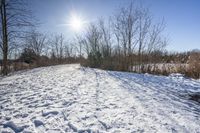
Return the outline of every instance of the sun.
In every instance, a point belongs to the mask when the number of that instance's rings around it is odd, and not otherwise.
[[[76,15],[72,15],[69,21],[69,25],[71,29],[77,32],[78,32],[82,31],[84,23],[85,22],[81,19],[82,18]]]

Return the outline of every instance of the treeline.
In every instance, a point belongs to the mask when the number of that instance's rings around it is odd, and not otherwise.
[[[150,63],[156,63],[163,62],[163,52],[165,52],[165,48],[167,45],[167,39],[163,33],[165,26],[163,19],[161,22],[156,23],[149,11],[147,9],[134,6],[134,4],[132,4],[127,7],[119,9],[117,13],[109,18],[108,20],[100,19],[99,22],[94,23],[89,26],[87,31],[85,35],[80,38],[81,45],[84,46],[88,59],[85,65],[92,67],[98,67],[106,69],[114,70],[129,71],[135,71],[131,68],[134,66],[138,66],[137,69],[138,72],[142,72],[141,67],[143,64]]]
[[[25,38],[21,39],[21,43],[20,47],[17,47],[9,51],[9,54],[10,60],[8,60],[7,67],[8,72],[20,70],[30,68],[28,69],[32,68],[44,66],[56,65],[60,64],[79,63],[85,60],[85,58],[79,55],[77,55],[77,48],[74,44],[67,42],[64,38],[62,34],[58,35],[59,34],[51,35],[47,35],[37,32],[33,30],[29,32]]]
[[[164,33],[165,25],[164,21],[156,22],[148,9],[137,6],[133,3],[126,7],[116,10],[118,11],[107,19],[101,19],[88,25],[86,31],[71,41],[65,39],[65,37],[61,34],[46,34],[36,31],[37,24],[33,18],[29,10],[27,10],[26,5],[23,0],[15,1],[17,0],[2,0],[0,8],[1,18],[0,33],[1,39],[0,43],[2,60],[1,61],[1,72],[5,75],[12,71],[43,66],[71,63],[80,63],[85,66],[110,70],[128,71],[132,72],[143,73],[161,74],[166,75],[178,72],[194,78],[200,78],[200,53],[198,50],[194,51],[179,53],[174,53],[170,52],[165,49],[168,44],[168,40]]]
[[[165,26],[164,21],[158,22],[156,23],[148,9],[143,8],[135,6],[131,3],[128,7],[122,8],[118,10],[118,12],[106,20],[101,18],[98,22],[92,24],[88,27],[87,31],[84,36],[79,37],[79,44],[84,48],[87,58],[86,62],[82,63],[83,66],[86,66],[111,70],[128,71],[140,73],[147,73],[167,75],[171,73],[181,73],[187,76],[195,78],[200,78],[200,51],[195,51],[179,53],[175,53],[169,52],[165,49],[168,43],[168,40],[163,33]]]

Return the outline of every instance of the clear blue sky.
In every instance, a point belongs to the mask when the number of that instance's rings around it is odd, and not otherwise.
[[[168,50],[179,51],[184,51],[198,48],[200,50],[200,0],[137,0],[145,6],[149,8],[155,19],[160,20],[164,18],[166,22],[166,28],[165,33],[169,38],[169,45],[167,48]],[[81,15],[85,19],[89,21],[94,21],[101,17],[107,17],[115,13],[117,9],[121,6],[129,4],[132,0],[30,0],[30,3],[33,10],[35,16],[43,23],[41,26],[41,30],[45,32],[55,33],[63,33],[66,37],[71,38],[73,34],[69,29],[69,27],[65,26],[59,26],[62,24],[67,23],[70,14],[74,12]]]

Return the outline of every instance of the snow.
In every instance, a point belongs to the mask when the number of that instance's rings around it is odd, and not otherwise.
[[[61,65],[49,67],[38,68],[22,72],[19,72],[7,77],[0,78],[0,132],[18,133],[19,132],[25,133],[29,132],[40,133],[62,133],[67,132],[90,133],[103,133],[107,132],[118,133],[147,132],[174,133],[178,132],[185,133],[200,133],[200,103],[191,98],[191,95],[200,93],[200,82],[196,80],[188,79],[178,74],[173,74],[169,76],[155,76],[148,74],[139,74],[122,72],[108,71],[81,67],[77,64],[71,65]]]

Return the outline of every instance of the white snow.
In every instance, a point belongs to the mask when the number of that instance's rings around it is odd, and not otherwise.
[[[10,132],[11,133],[16,132],[30,133],[28,132],[39,133],[56,133],[71,132],[88,133],[95,132],[103,133],[107,132],[116,133],[125,133],[144,132],[151,133],[155,132],[164,133],[180,133],[200,133],[200,103],[190,100],[190,94],[200,93],[200,82],[195,80],[185,78],[179,75],[161,76],[155,76],[148,74],[139,74],[99,70],[98,69],[84,68],[77,64],[72,65],[63,65],[39,68],[19,73],[0,79],[0,133]]]

